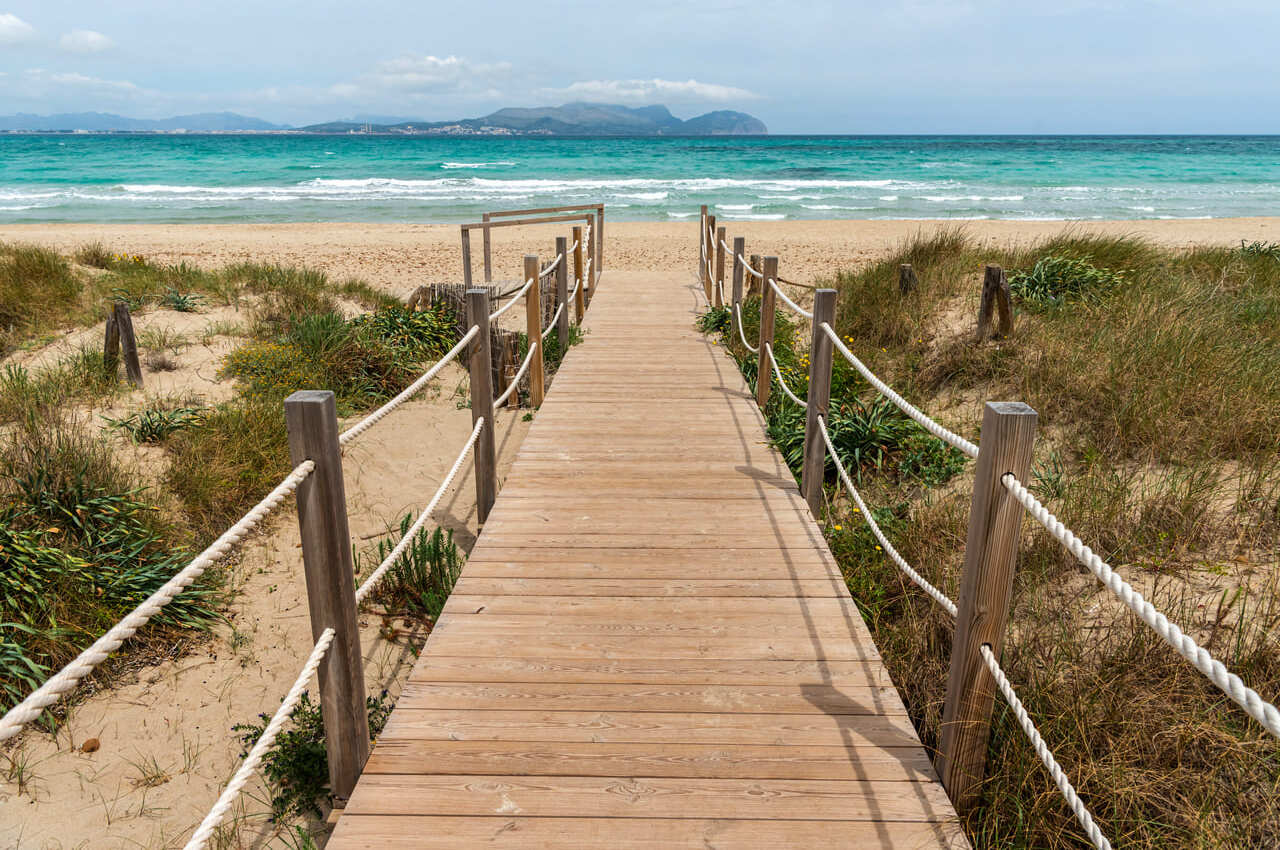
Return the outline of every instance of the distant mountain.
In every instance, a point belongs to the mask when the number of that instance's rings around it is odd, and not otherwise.
[[[724,110],[709,113],[685,121],[673,116],[665,106],[657,105],[635,108],[618,105],[576,102],[556,107],[504,108],[483,117],[440,122],[362,123],[347,121],[323,123],[299,128],[302,132],[327,133],[370,132],[377,133],[422,133],[444,135],[606,135],[629,136],[678,135],[765,134],[768,128],[758,119],[745,113]]]
[[[0,130],[59,132],[72,132],[78,130],[97,132],[127,131],[138,132],[157,132],[183,130],[201,132],[269,131],[288,128],[255,118],[228,112],[192,114],[157,120],[131,118],[108,113],[91,112],[87,113],[68,113],[43,116],[24,113],[8,116],[0,116]]]

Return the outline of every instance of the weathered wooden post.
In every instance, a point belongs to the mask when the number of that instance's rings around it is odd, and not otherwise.
[[[1013,318],[1010,288],[1004,269],[997,265],[986,265],[985,270],[976,337],[976,342],[981,342],[987,337],[992,318],[993,308],[998,308],[999,320],[997,335],[1002,338],[1010,336],[1013,329]]]
[[[821,518],[821,513],[826,462],[826,447],[818,425],[818,418],[828,421],[829,404],[834,348],[832,340],[822,328],[824,322],[834,327],[836,300],[836,289],[819,289],[815,291],[810,352],[810,377],[808,385],[805,438],[803,459],[801,491],[815,520]]]
[[[709,288],[707,281],[707,262],[708,242],[706,229],[707,225],[707,205],[702,205],[700,214],[699,227],[699,248],[698,271],[698,281],[702,286],[708,298],[710,297]]]
[[[350,796],[369,755],[370,746],[362,654],[357,618],[352,547],[347,515],[335,399],[331,391],[304,390],[293,393],[284,402],[291,462],[295,465],[311,459],[316,467],[298,487],[296,497],[312,636],[317,641],[326,629],[334,629],[334,639],[318,670],[322,718],[325,731],[331,792],[341,802]]]
[[[128,305],[122,301],[115,301],[113,308],[114,328],[123,357],[127,377],[130,383],[139,388],[143,388],[143,376],[139,359],[136,339]]]
[[[526,297],[527,331],[529,351],[534,351],[529,371],[529,384],[530,406],[536,409],[543,403],[545,389],[544,356],[541,334],[541,328],[540,267],[537,255],[526,255],[524,259],[524,278],[527,282],[531,277],[535,280]]]
[[[762,267],[766,282],[762,287],[761,307],[758,343],[758,368],[756,398],[759,407],[763,409],[768,401],[771,388],[772,368],[766,343],[771,346],[774,338],[775,296],[773,289],[767,285],[767,279],[776,278],[778,262],[777,257],[768,256],[763,258]]]
[[[105,371],[109,373],[114,379],[118,374],[120,344],[119,331],[115,317],[114,304],[107,315],[104,330],[103,367]]]
[[[588,305],[595,292],[595,281],[598,261],[597,256],[596,231],[591,222],[591,216],[587,215],[585,219],[586,223],[584,235],[588,254],[584,284],[587,288],[586,295]]]
[[[491,228],[483,227],[483,257],[484,279],[486,284],[492,283],[491,246]],[[482,216],[482,220],[485,224],[491,221],[491,214],[486,212]]]
[[[477,498],[477,516],[480,523],[484,522],[497,496],[495,424],[490,323],[490,291],[486,288],[473,288],[466,291],[467,317],[468,327],[478,326],[477,335],[469,346],[468,363],[470,382],[470,396],[473,428],[480,417],[485,420],[473,451]],[[530,290],[537,291],[537,283]]]
[[[560,355],[562,359],[568,347],[570,320],[570,311],[568,281],[568,269],[569,259],[567,237],[557,237],[555,243],[556,256],[560,257],[555,273],[556,279],[557,306],[561,308],[557,325],[557,332]]]
[[[600,204],[597,209],[596,214],[596,232],[597,247],[596,260],[596,272],[597,276],[603,272],[604,266],[604,205]]]
[[[899,285],[900,295],[904,296],[917,289],[920,284],[911,264],[901,264],[899,270]]]
[[[719,308],[724,306],[723,287],[725,272],[725,250],[726,228],[721,226],[717,228],[716,235],[715,253],[716,257],[715,263],[716,283],[714,305]]]
[[[708,214],[705,231],[706,253],[704,260],[705,292],[708,305],[714,303],[715,278],[714,271],[714,261],[715,255],[714,234],[716,227],[716,217]]]
[[[745,273],[742,263],[743,252],[745,245],[744,237],[735,237],[733,245],[733,264],[731,298],[731,329],[736,334],[741,334],[743,330],[740,326],[741,306],[743,299],[743,280]]]
[[[470,242],[470,232],[468,227],[464,226],[461,229],[461,244],[463,271],[463,282],[465,288],[470,288],[472,283],[471,249]],[[487,239],[489,228],[484,228],[486,240]]]
[[[998,660],[1004,639],[1022,519],[1023,508],[1000,482],[1003,475],[1010,472],[1026,481],[1031,463],[1038,414],[1029,406],[1016,402],[988,402],[985,407],[957,607],[956,626],[942,723],[940,752],[935,766],[952,801],[960,811],[968,810],[978,798],[983,777],[995,685],[979,650],[986,644]]]
[[[571,231],[574,242],[573,258],[574,278],[576,283],[575,300],[576,322],[581,326],[584,316],[586,307],[585,298],[585,285],[583,279],[583,259],[582,230],[581,226],[574,226]]]
[[[748,296],[755,293],[759,289],[763,295],[763,290],[760,279],[755,275],[751,275],[747,286],[748,292]],[[758,274],[762,273],[762,260],[760,255],[751,255],[749,266]]]

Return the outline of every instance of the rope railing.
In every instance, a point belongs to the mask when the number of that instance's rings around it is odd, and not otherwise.
[[[1051,750],[1047,746],[989,646],[984,644],[980,648],[980,654],[1003,697],[1012,710],[1022,730],[1029,740],[1034,750],[1053,780],[1056,786],[1097,850],[1111,850],[1112,845],[1096,824],[1092,815],[1080,799],[1073,785],[1059,765]]]
[[[516,291],[512,297],[507,303],[491,313],[489,317],[490,322],[494,322],[518,302],[533,285],[538,278],[530,277],[520,289]]]
[[[313,648],[306,662],[280,706],[212,808],[202,821],[185,846],[183,850],[203,850],[239,794],[258,768],[266,754],[274,744],[285,722],[292,716],[304,692],[330,647],[335,636],[335,630],[330,628],[323,631]]]
[[[733,305],[737,320],[736,325],[740,339],[744,347],[752,353],[758,353],[760,349],[756,346],[752,346],[746,339],[743,324],[740,305],[738,302]]]
[[[545,277],[550,274],[559,266],[560,262],[564,260],[565,254],[561,253],[545,268],[540,273],[540,277]]]
[[[356,439],[386,416],[415,395],[429,382],[473,340],[479,332],[479,326],[473,325],[463,337],[435,365],[406,388],[374,412],[344,432],[339,437],[339,443],[344,446]]]
[[[1038,522],[1110,591],[1172,648],[1234,701],[1271,734],[1280,738],[1280,710],[1246,685],[1239,676],[1230,672],[1226,666],[1184,632],[1121,577],[1056,517],[1011,473],[1004,473],[1000,482],[1028,512]]]
[[[753,269],[747,260],[739,253],[737,257],[743,269],[757,279],[762,280],[764,279],[764,274]]]
[[[439,502],[451,485],[465,461],[472,451],[485,425],[485,420],[482,416],[476,422],[470,435],[449,471],[443,479],[434,495],[396,545],[376,569],[359,587],[354,594],[358,606],[371,593],[387,572],[398,560],[412,543],[415,537],[432,515]]]
[[[886,554],[899,570],[943,608],[954,618],[957,614],[957,607],[955,603],[916,571],[898,552],[883,533],[870,510],[854,485],[835,448],[826,425],[824,417],[819,416],[817,422],[819,430],[829,455],[833,460],[840,479],[856,505],[858,512],[862,517]]]
[[[501,395],[494,399],[494,403],[495,407],[505,404],[511,396],[516,391],[520,381],[528,369],[532,361],[540,346],[540,342],[534,341],[530,346],[529,350],[522,364],[507,388]]]
[[[547,326],[541,333],[541,337],[544,341],[556,327],[559,319],[565,308],[565,302],[561,302],[558,307]]]
[[[771,278],[767,282],[774,292],[776,296],[780,299],[795,312],[807,319],[813,320],[813,313],[802,308],[782,292],[775,279]]]
[[[260,522],[283,502],[315,468],[314,461],[307,460],[295,467],[274,489],[181,570],[118,622],[88,648],[0,718],[0,742],[12,738],[64,695],[72,691],[83,678],[89,674],[202,574],[236,545]]]
[[[766,355],[770,362],[774,375],[777,379],[782,390],[791,401],[803,409],[807,409],[808,405],[806,401],[800,398],[790,390],[782,374],[771,345],[768,341],[764,345]]]
[[[927,431],[972,458],[976,458],[979,452],[978,446],[944,427],[912,405],[868,369],[848,348],[828,323],[824,322],[819,326],[832,341],[836,349],[869,383],[907,415]]]

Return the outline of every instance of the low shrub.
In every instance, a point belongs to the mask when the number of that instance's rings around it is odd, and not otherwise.
[[[452,532],[437,528],[429,533],[425,528],[416,532],[411,543],[384,576],[370,597],[388,613],[418,616],[434,621],[439,615],[460,574],[465,559],[453,541]],[[367,557],[356,554],[357,574],[363,573],[366,564],[370,572],[385,559],[409,530],[415,517],[410,514],[403,517],[399,525],[400,533],[379,541]]]
[[[164,442],[171,435],[181,430],[200,424],[208,412],[208,408],[194,407],[180,407],[178,408],[148,408],[119,419],[103,418],[110,426],[126,433],[134,442],[154,444]]]
[[[1030,270],[1021,270],[1010,273],[1008,277],[1011,292],[1027,302],[1043,306],[1057,305],[1067,300],[1096,299],[1124,283],[1123,272],[1095,267],[1087,258],[1056,254],[1051,254],[1038,260]]]

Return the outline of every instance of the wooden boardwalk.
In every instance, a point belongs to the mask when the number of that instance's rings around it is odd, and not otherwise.
[[[782,460],[767,443],[762,418],[733,363],[693,327],[698,301],[682,276],[609,272],[587,314],[587,340],[573,350],[554,380],[453,593],[328,845],[329,850],[364,848],[672,848],[967,847],[951,808],[824,542]]]

